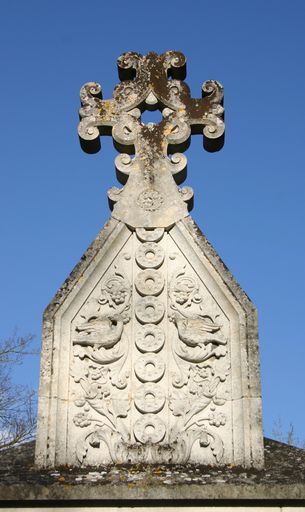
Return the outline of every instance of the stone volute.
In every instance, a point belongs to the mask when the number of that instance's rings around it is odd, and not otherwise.
[[[120,84],[115,87],[112,99],[103,101],[100,85],[91,81],[81,88],[80,122],[78,131],[82,148],[87,152],[97,152],[100,147],[100,136],[111,133],[119,154],[115,161],[117,176],[124,188],[111,188],[108,193],[112,215],[44,313],[36,457],[36,463],[39,467],[104,465],[116,463],[196,463],[214,465],[228,464],[259,467],[263,466],[263,446],[257,324],[255,308],[189,215],[194,191],[189,187],[178,188],[186,176],[186,158],[182,152],[189,146],[191,133],[203,133],[204,147],[209,151],[220,150],[224,140],[223,105],[223,88],[217,81],[209,80],[202,86],[202,99],[193,99],[185,82],[186,60],[182,53],[170,51],[159,55],[152,52],[145,56],[131,52],[123,54],[118,60]],[[163,114],[160,124],[141,122],[142,111],[159,109]]]

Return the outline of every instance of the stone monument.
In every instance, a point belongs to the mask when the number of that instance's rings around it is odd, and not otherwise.
[[[217,81],[209,80],[202,85],[202,99],[193,99],[185,81],[186,62],[183,53],[169,51],[159,55],[152,52],[144,56],[129,51],[118,59],[120,83],[114,90],[112,99],[103,101],[100,86],[92,81],[82,87],[79,132],[81,147],[88,152],[99,151],[101,135],[111,133],[119,154],[115,161],[118,180],[124,185],[121,189],[114,187],[107,192],[113,214],[48,307],[44,314],[36,457],[38,467],[105,465],[116,463],[195,463],[213,465],[239,465],[258,468],[263,466],[263,446],[257,324],[255,308],[189,215],[194,191],[189,187],[178,188],[186,176],[186,158],[182,153],[190,142],[191,133],[203,133],[204,147],[209,151],[216,151],[223,146],[223,88]],[[141,112],[156,109],[162,111],[163,120],[158,124],[141,122]]]

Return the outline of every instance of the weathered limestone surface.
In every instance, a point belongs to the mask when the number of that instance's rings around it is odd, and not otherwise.
[[[189,187],[179,188],[186,166],[186,159],[181,153],[167,157],[170,145],[187,143],[192,130],[203,129],[207,150],[219,149],[223,135],[222,87],[215,81],[206,82],[203,88],[206,98],[192,100],[187,86],[180,78],[186,61],[181,53],[168,52],[160,56],[149,54],[145,57],[129,53],[119,59],[120,70],[133,70],[135,77],[124,81],[116,88],[112,100],[102,101],[98,84],[89,83],[81,89],[82,105],[79,132],[84,149],[94,151],[102,128],[111,126],[114,139],[119,145],[133,146],[135,151],[133,160],[126,153],[116,158],[117,175],[125,185],[123,189],[112,188],[108,195],[113,208],[112,218],[98,236],[46,310],[44,318],[38,431],[36,447],[36,464],[41,467],[64,465],[95,466],[117,463],[156,463],[263,466],[263,452],[257,325],[255,308],[190,217],[192,192]],[[143,124],[140,119],[141,111],[148,106],[161,109],[164,119],[158,124]]]
[[[191,461],[210,464],[262,465],[262,430],[256,318],[255,309],[189,216],[169,230],[132,230],[114,219],[102,231],[45,312],[41,377],[39,419],[36,460],[39,465],[82,464],[94,465],[131,461],[183,463]]]
[[[299,506],[304,511],[305,503],[305,450],[271,440],[264,439],[265,467],[260,469],[237,466],[210,466],[194,464],[177,464],[173,465],[161,464],[110,465],[95,467],[82,467],[38,468],[33,466],[34,452],[33,442],[11,448],[0,452],[0,505],[14,505],[10,502],[15,500],[19,509],[22,503],[28,507],[35,499],[35,505],[39,510],[48,505],[68,505],[68,500],[73,500],[74,508],[99,506],[103,510],[113,506],[141,508],[163,506],[175,506],[180,508],[184,506],[196,506],[200,511],[203,506],[208,506],[212,509],[224,506],[232,506],[240,511],[249,507],[252,511],[255,505],[261,510],[267,507]]]

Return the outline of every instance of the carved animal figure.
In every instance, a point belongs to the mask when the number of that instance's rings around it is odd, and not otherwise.
[[[99,345],[101,347],[112,347],[120,340],[123,330],[123,321],[120,315],[104,316],[100,315],[89,318],[89,320],[76,326],[77,335],[73,343],[89,346]]]
[[[189,346],[193,347],[207,344],[212,343],[224,345],[226,344],[226,340],[214,334],[220,330],[221,326],[213,322],[206,317],[186,318],[176,315],[173,320],[177,328],[179,337],[183,342]]]

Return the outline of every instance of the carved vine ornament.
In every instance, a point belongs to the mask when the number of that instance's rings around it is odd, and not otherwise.
[[[80,120],[78,131],[82,148],[89,153],[98,151],[100,147],[100,135],[111,133],[115,144],[120,153],[115,162],[119,181],[126,186],[121,189],[114,187],[109,190],[108,195],[114,217],[133,227],[168,227],[187,215],[192,206],[193,190],[189,187],[178,188],[177,185],[183,182],[186,176],[186,157],[180,151],[184,151],[189,145],[191,133],[203,133],[204,147],[209,151],[217,151],[222,147],[224,139],[223,106],[223,88],[220,83],[214,80],[207,80],[202,87],[202,99],[195,99],[191,97],[188,85],[183,81],[186,69],[186,57],[180,52],[169,51],[159,55],[151,52],[144,56],[133,52],[124,53],[118,60],[118,67],[121,83],[115,87],[112,99],[103,100],[101,87],[98,83],[90,82],[82,86],[80,94],[81,101]],[[143,110],[161,110],[163,118],[160,123],[143,123],[140,118]]]
[[[142,241],[135,253],[135,261],[138,271],[134,284],[134,293],[124,270],[126,264],[133,264],[129,252],[120,256],[119,264],[114,266],[114,273],[103,279],[97,296],[90,298],[81,311],[73,334],[74,356],[71,373],[74,382],[80,386],[75,405],[80,411],[74,415],[73,421],[75,426],[86,431],[80,435],[76,448],[77,459],[81,464],[86,460],[88,449],[106,447],[113,462],[187,462],[197,440],[201,449],[209,447],[218,463],[222,460],[224,449],[223,440],[216,430],[226,424],[226,413],[216,410],[226,403],[226,399],[220,388],[229,374],[229,366],[226,361],[228,341],[222,332],[222,326],[203,297],[199,280],[187,272],[184,256],[171,253],[168,258],[169,262],[176,260],[177,269],[173,271],[169,281],[167,295],[164,291],[165,281],[163,268],[166,256],[159,239],[165,235],[162,229],[146,231],[148,240],[154,239],[159,241]],[[132,319],[134,323],[134,342],[130,340],[125,328]],[[175,329],[167,342],[165,318]],[[135,421],[131,420],[130,413],[133,406],[140,415]],[[130,354],[135,344],[136,350],[133,367],[130,366]],[[171,419],[168,425],[160,414],[166,410]],[[137,239],[143,240],[143,230],[136,229]],[[169,391],[163,383],[169,371]],[[168,371],[168,350],[172,370]],[[226,364],[218,365],[217,361],[223,358]],[[134,298],[134,316],[130,308]]]
[[[168,154],[172,146],[186,144],[192,131],[203,130],[206,149],[219,149],[223,141],[222,86],[214,80],[203,84],[204,99],[192,99],[187,85],[181,80],[185,70],[185,57],[179,52],[167,52],[161,55],[125,53],[118,61],[121,84],[116,87],[111,100],[101,100],[101,87],[95,83],[86,84],[81,90],[81,119],[79,130],[82,146],[89,152],[99,148],[99,135],[111,126],[113,137],[119,148],[135,147],[134,159],[123,153],[115,161],[120,177],[125,176],[126,185],[122,190],[110,189],[109,196],[114,205],[113,216],[134,228],[132,250],[123,250],[116,255],[113,263],[77,315],[72,328],[73,360],[71,366],[71,376],[76,386],[74,425],[79,435],[76,445],[76,457],[80,464],[85,464],[89,450],[106,450],[113,462],[160,462],[183,463],[189,461],[193,450],[209,450],[216,462],[222,462],[225,442],[219,432],[227,423],[226,403],[227,381],[230,371],[228,360],[228,339],[225,335],[219,308],[214,299],[205,292],[204,284],[181,252],[171,252],[167,250],[166,229],[187,214],[187,205],[192,195],[190,188],[178,189],[177,185],[186,166],[186,158],[180,153]],[[141,112],[146,108],[162,109],[163,119],[159,124],[141,122]]]

